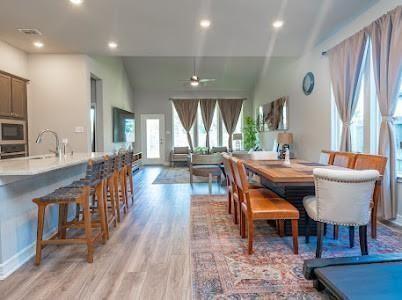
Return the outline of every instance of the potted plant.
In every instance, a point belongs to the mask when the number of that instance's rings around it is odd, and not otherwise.
[[[194,149],[194,153],[197,154],[208,154],[209,150],[208,152],[208,148],[204,147],[197,147]]]
[[[258,144],[257,134],[258,134],[256,123],[250,116],[249,116],[245,118],[245,122],[243,130],[244,142],[244,146],[245,150],[249,151],[250,149],[254,149]]]

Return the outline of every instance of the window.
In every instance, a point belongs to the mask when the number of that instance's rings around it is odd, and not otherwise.
[[[402,82],[401,84],[401,88],[394,117],[395,117],[395,123],[394,121],[395,129],[396,141],[397,153],[396,157],[397,161],[396,163],[397,173],[401,175],[402,175]]]
[[[184,147],[189,146],[186,131],[182,125],[178,115],[173,105],[172,104],[173,118],[173,143],[174,147]],[[191,136],[194,141],[194,128],[193,128],[190,133]]]
[[[215,112],[212,124],[210,130],[210,147],[219,146],[228,146],[228,134],[224,125],[218,106],[216,106]],[[206,132],[203,123],[200,106],[198,107],[197,116],[196,120],[190,134],[191,134],[194,146],[195,147],[206,147]],[[181,123],[177,113],[173,105],[172,104],[173,120],[173,147],[188,146],[187,135]],[[240,114],[238,123],[236,127],[235,133],[241,133],[243,124],[243,108]]]
[[[229,136],[225,126],[222,119],[221,123],[222,137],[222,146],[224,146],[228,147],[228,140]],[[236,128],[234,132],[235,133],[242,133],[243,123],[243,108],[242,108]]]
[[[352,152],[364,152],[364,106],[365,102],[364,88],[364,83],[363,79],[360,85],[357,103],[355,111],[352,119],[350,128],[351,134],[351,138],[352,142],[351,149]]]
[[[206,145],[206,131],[203,123],[200,105],[198,108],[197,117],[197,137],[198,143],[197,145],[201,147],[205,147]],[[212,123],[209,134],[210,138],[210,147],[218,146],[219,142],[218,143],[219,138],[218,121],[218,111],[219,111],[218,107],[216,107]]]
[[[357,152],[371,153],[376,154],[378,151],[378,136],[381,119],[379,111],[374,78],[373,65],[371,54],[371,47],[368,47],[366,57],[367,57],[363,66],[360,83],[358,88],[357,103],[356,109],[351,121],[351,127],[350,125],[352,146],[350,151]],[[340,120],[333,94],[332,95],[332,105],[331,117],[332,121],[331,130],[331,148],[334,150],[340,150],[340,141],[342,130],[342,123]]]

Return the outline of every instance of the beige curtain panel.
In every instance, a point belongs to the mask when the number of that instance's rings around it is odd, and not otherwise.
[[[198,104],[199,101],[194,99],[182,100],[184,99],[172,99],[175,108],[180,120],[182,125],[186,131],[187,135],[188,142],[191,150],[193,153],[193,144],[192,139],[190,133],[190,131],[196,119]]]
[[[382,199],[379,212],[383,218],[388,219],[396,218],[397,214],[396,179],[396,147],[393,117],[395,113],[401,80],[402,66],[402,5],[373,22],[367,29],[371,39],[375,81],[379,107],[382,117],[382,119],[379,136],[379,154],[388,157],[388,161],[382,184]]]
[[[214,99],[204,99],[200,100],[200,105],[202,118],[205,130],[206,130],[206,146],[209,150],[210,146],[210,141],[209,132],[212,124],[215,111],[216,104],[216,100]]]
[[[367,35],[363,30],[353,36],[347,39],[328,51],[331,78],[334,95],[337,108],[340,118],[343,124],[342,129],[341,142],[340,151],[351,151],[351,136],[350,127],[352,118],[356,108],[359,83],[361,79],[361,73],[363,61],[365,56],[367,40]]]
[[[232,150],[232,136],[238,122],[244,99],[219,99],[218,101],[219,109],[220,109],[224,125],[229,135],[228,143],[230,153]]]

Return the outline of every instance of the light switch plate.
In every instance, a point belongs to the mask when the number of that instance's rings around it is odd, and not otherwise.
[[[82,126],[76,126],[74,132],[77,133],[84,133],[84,127]]]

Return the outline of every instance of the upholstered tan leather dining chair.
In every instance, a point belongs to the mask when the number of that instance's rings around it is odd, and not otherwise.
[[[332,165],[348,168],[353,168],[356,156],[356,154],[351,152],[334,152],[334,155]]]
[[[322,248],[324,228],[324,224],[329,224],[347,226],[359,227],[360,244],[362,255],[367,255],[368,251],[367,242],[367,224],[369,223],[371,211],[371,205],[375,184],[379,177],[379,172],[375,170],[346,170],[320,169],[318,168],[314,170],[314,176],[316,191],[316,196],[308,196],[304,198],[303,204],[307,213],[306,224],[306,242],[309,243],[309,232],[310,218],[317,222],[317,242],[316,257],[320,258],[322,254]]]

